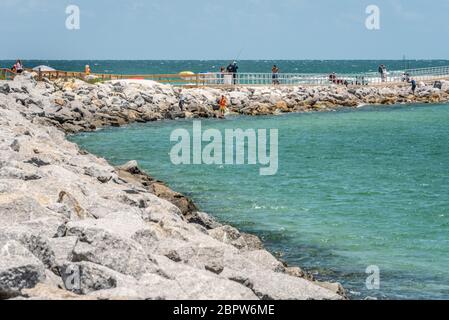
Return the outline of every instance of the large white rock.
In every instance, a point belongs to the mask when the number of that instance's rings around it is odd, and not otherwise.
[[[32,288],[45,279],[45,267],[34,255],[19,243],[15,241],[9,241],[0,244],[0,299],[12,298],[20,295],[22,289]]]

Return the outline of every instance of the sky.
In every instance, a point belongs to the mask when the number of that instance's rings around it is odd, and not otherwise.
[[[0,29],[4,38],[0,47],[0,59],[65,59],[69,60],[96,59],[126,60],[143,59],[205,60],[212,59],[353,59],[402,59],[404,55],[409,59],[449,59],[449,45],[447,37],[449,33],[449,0],[216,0],[5,0],[0,0]],[[66,7],[75,4],[80,10],[80,30],[66,29]],[[376,5],[380,10],[380,30],[369,30],[364,23],[368,17],[365,9],[370,5]]]

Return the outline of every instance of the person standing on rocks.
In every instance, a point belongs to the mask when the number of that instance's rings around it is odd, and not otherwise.
[[[186,98],[184,94],[183,94],[181,90],[180,94],[179,103],[179,107],[182,112],[184,111],[185,101],[186,103]]]
[[[412,91],[415,96],[415,93],[417,86],[416,80],[412,79],[410,82],[412,86]]]
[[[223,118],[224,118],[227,105],[227,100],[225,96],[223,95],[222,95],[219,102],[219,107],[220,117]]]
[[[386,82],[387,78],[387,70],[385,65],[383,64],[381,65],[380,65],[378,70],[381,76],[381,80],[382,82]]]

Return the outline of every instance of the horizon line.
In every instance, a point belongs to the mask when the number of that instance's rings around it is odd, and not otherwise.
[[[20,60],[52,61],[385,61],[383,60],[393,61],[449,61],[449,57],[447,58],[407,58],[403,59],[393,58],[345,58],[346,59],[338,58],[334,59],[330,58],[322,59],[310,59],[306,58],[300,59],[290,59],[284,58],[278,59],[272,58],[264,59],[260,58],[248,59],[192,59],[148,59],[129,59],[107,58],[79,58],[75,59],[59,58],[55,59],[55,58],[50,59],[46,58],[25,58],[21,57]],[[0,61],[9,61],[18,59],[17,57],[15,58],[0,58]]]

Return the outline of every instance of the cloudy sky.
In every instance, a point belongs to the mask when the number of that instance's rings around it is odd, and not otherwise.
[[[447,38],[449,31],[449,0],[247,0],[56,0],[0,0],[0,29],[3,35],[3,43],[0,47],[0,59],[12,59],[18,57],[25,59],[37,58],[42,59],[234,59],[242,50],[241,59],[402,59],[403,54],[412,59],[449,59],[449,44]],[[380,30],[368,30],[364,23],[368,16],[365,11],[368,5],[377,5],[380,9]],[[66,28],[66,9],[68,5],[77,5],[80,9],[80,30],[70,30]]]

